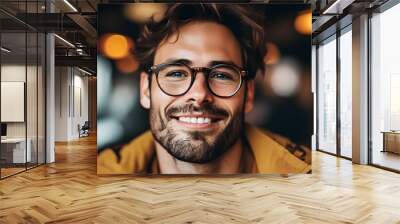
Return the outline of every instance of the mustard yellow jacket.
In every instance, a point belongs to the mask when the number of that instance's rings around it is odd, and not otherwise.
[[[286,139],[272,134],[252,126],[246,124],[246,136],[252,156],[251,162],[246,169],[248,173],[272,173],[277,174],[300,173],[306,173],[311,171],[311,155],[308,151],[305,159],[304,155],[301,160],[293,150],[289,151],[288,147],[295,145]],[[105,149],[98,155],[97,162],[97,170],[98,174],[136,174],[151,173],[155,174],[159,173],[157,160],[153,137],[150,131],[146,132],[134,139],[120,150],[118,155],[111,149]]]

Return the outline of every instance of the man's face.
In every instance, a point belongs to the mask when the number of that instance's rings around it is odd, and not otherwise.
[[[146,74],[141,74],[141,105],[150,109],[150,125],[155,140],[163,146],[171,155],[180,160],[195,163],[204,163],[209,162],[217,158],[229,149],[239,139],[244,120],[244,113],[250,111],[253,105],[254,85],[253,81],[245,83],[235,95],[229,98],[223,98],[213,95],[208,88],[204,72],[199,72],[192,86],[186,94],[176,97],[167,95],[161,90],[156,81],[156,76],[152,75],[150,85]],[[223,61],[243,67],[241,52],[239,44],[229,29],[219,24],[211,22],[191,22],[181,27],[178,34],[172,35],[160,45],[156,51],[154,61],[155,65],[170,61],[183,59],[189,61],[191,67],[209,67],[214,61]]]

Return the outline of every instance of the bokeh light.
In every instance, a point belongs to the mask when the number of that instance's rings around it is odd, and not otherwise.
[[[161,3],[135,3],[133,4],[128,4],[125,8],[124,13],[126,17],[134,22],[141,23],[145,23],[151,20],[152,19],[155,21],[161,21],[167,8],[165,4]]]
[[[271,87],[274,93],[279,96],[284,97],[289,97],[296,93],[299,87],[300,82],[300,78],[299,69],[296,64],[296,63],[290,60],[285,60],[275,66],[274,70],[272,71],[271,78]]]
[[[310,35],[312,31],[312,15],[311,10],[307,10],[309,9],[299,12],[298,16],[296,17],[294,25],[297,32],[304,35]]]
[[[268,65],[276,64],[279,60],[281,55],[279,49],[277,45],[271,42],[267,42],[266,45],[266,52],[267,52],[265,56],[264,57],[264,63]]]
[[[120,59],[126,57],[133,46],[133,41],[129,38],[123,35],[117,34],[106,34],[101,37],[99,43],[100,47],[100,51],[107,57],[115,60]]]
[[[139,97],[138,95],[139,91],[138,88],[138,84],[133,82],[133,80],[130,81],[125,79],[122,79],[117,82],[112,92],[110,101],[109,106],[109,112],[116,118],[122,122],[135,105],[138,105],[138,101]]]
[[[98,148],[103,148],[103,147],[111,142],[115,141],[120,138],[123,134],[123,127],[116,118],[105,118],[107,119],[102,119],[98,120],[98,125],[97,123],[98,128],[97,135],[97,144]]]
[[[137,70],[139,65],[138,61],[135,58],[132,54],[128,54],[127,56],[117,61],[116,62],[117,69],[122,73],[125,74],[130,74]]]
[[[98,55],[97,58],[97,74],[98,78],[97,83],[98,87],[97,100],[98,110],[99,114],[107,112],[105,110],[106,106],[107,108],[109,97],[111,92],[112,84],[112,67],[110,62],[106,59],[105,58]]]

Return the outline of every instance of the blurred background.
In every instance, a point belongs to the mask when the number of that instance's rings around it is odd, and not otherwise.
[[[266,69],[265,74],[258,73],[256,77],[256,96],[254,110],[246,116],[246,121],[257,126],[287,137],[296,143],[310,147],[313,124],[313,100],[311,90],[311,46],[312,18],[310,4],[280,5],[253,4],[256,8],[265,12],[265,25],[267,53],[264,58]],[[148,113],[139,103],[139,81],[138,64],[131,52],[143,24],[153,16],[157,19],[161,19],[168,5],[161,3],[132,3],[128,4],[98,4],[98,50],[97,63],[98,85],[97,90],[98,104],[98,147],[99,151],[105,148],[125,144],[149,128]]]

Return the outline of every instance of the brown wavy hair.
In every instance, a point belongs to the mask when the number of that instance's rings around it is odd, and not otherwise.
[[[234,35],[240,44],[243,62],[250,78],[254,78],[258,69],[264,71],[264,64],[263,59],[266,52],[265,45],[264,30],[263,26],[264,22],[264,17],[255,7],[258,5],[230,4],[206,4],[202,3],[192,4],[186,4],[178,3],[176,4],[169,4],[164,16],[162,20],[158,22],[154,20],[144,25],[141,33],[136,42],[136,46],[134,50],[134,54],[140,64],[140,71],[146,71],[153,65],[155,53],[160,44],[171,35],[178,31],[181,26],[193,21],[210,21],[218,23],[227,27]]]

